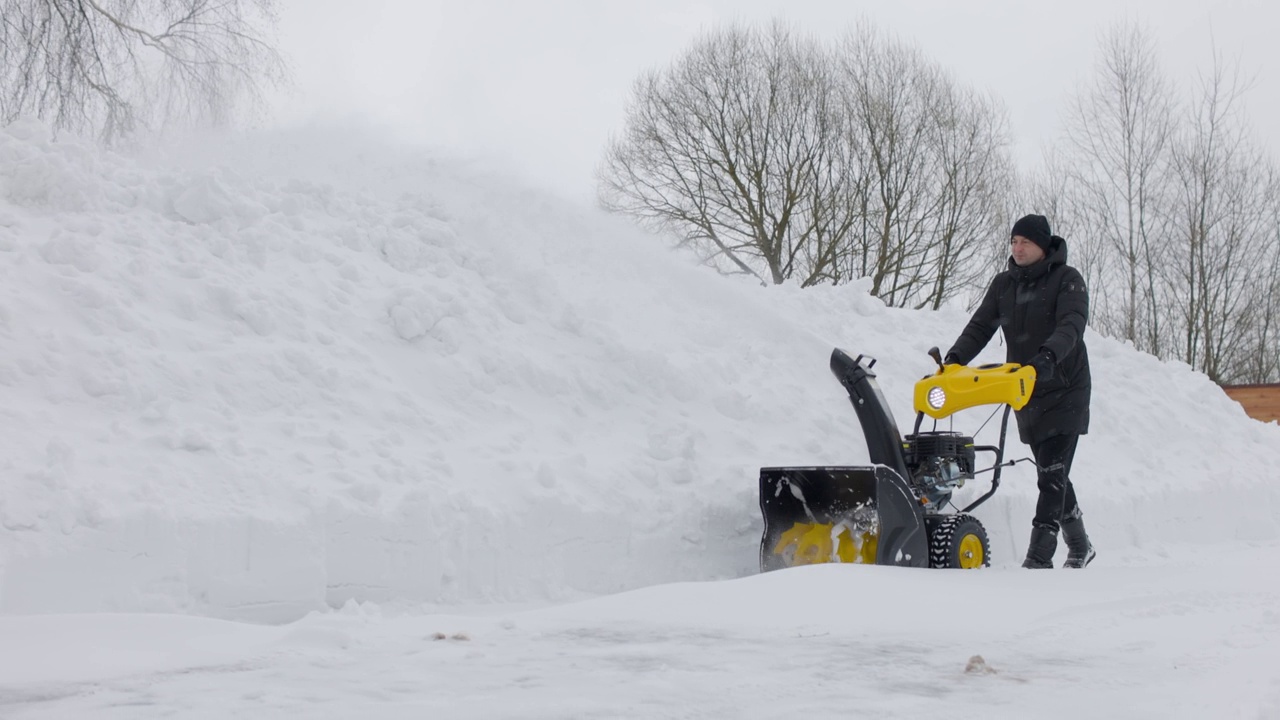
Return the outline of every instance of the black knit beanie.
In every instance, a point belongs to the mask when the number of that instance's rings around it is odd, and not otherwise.
[[[1030,214],[1024,216],[1015,222],[1011,231],[1011,236],[1022,236],[1032,241],[1047,253],[1052,239],[1051,229],[1047,218],[1042,215]]]

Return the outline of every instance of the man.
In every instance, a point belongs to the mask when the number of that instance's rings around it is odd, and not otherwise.
[[[1096,555],[1086,533],[1069,473],[1080,435],[1088,432],[1091,386],[1089,363],[1083,338],[1088,312],[1088,293],[1080,272],[1067,265],[1066,240],[1051,233],[1047,217],[1031,214],[1018,219],[1011,231],[1011,255],[1007,269],[994,278],[975,314],[947,354],[945,363],[968,364],[987,344],[999,327],[1003,332],[1007,349],[1007,361],[1034,366],[1037,375],[1032,398],[1016,415],[1021,440],[1031,447],[1038,469],[1038,499],[1024,568],[1051,568],[1060,529],[1069,550],[1064,568],[1084,568]]]

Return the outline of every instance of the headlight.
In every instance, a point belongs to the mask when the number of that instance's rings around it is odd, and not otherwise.
[[[940,387],[935,386],[929,389],[927,396],[927,401],[930,407],[935,410],[939,410],[946,404],[946,392]]]

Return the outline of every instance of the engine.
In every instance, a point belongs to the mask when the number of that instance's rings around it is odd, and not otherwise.
[[[904,440],[904,459],[912,478],[912,483],[919,494],[927,511],[938,511],[949,501],[953,490],[964,486],[965,481],[974,477],[975,453],[973,437],[951,432],[923,432],[913,435],[907,435]]]

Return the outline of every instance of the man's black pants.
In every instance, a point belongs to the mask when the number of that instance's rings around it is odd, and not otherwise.
[[[1069,478],[1070,470],[1079,439],[1079,434],[1054,435],[1031,446],[1036,463],[1041,468],[1038,472],[1038,484],[1039,494],[1033,523],[1058,529],[1061,519],[1078,516],[1079,512],[1074,488]]]

